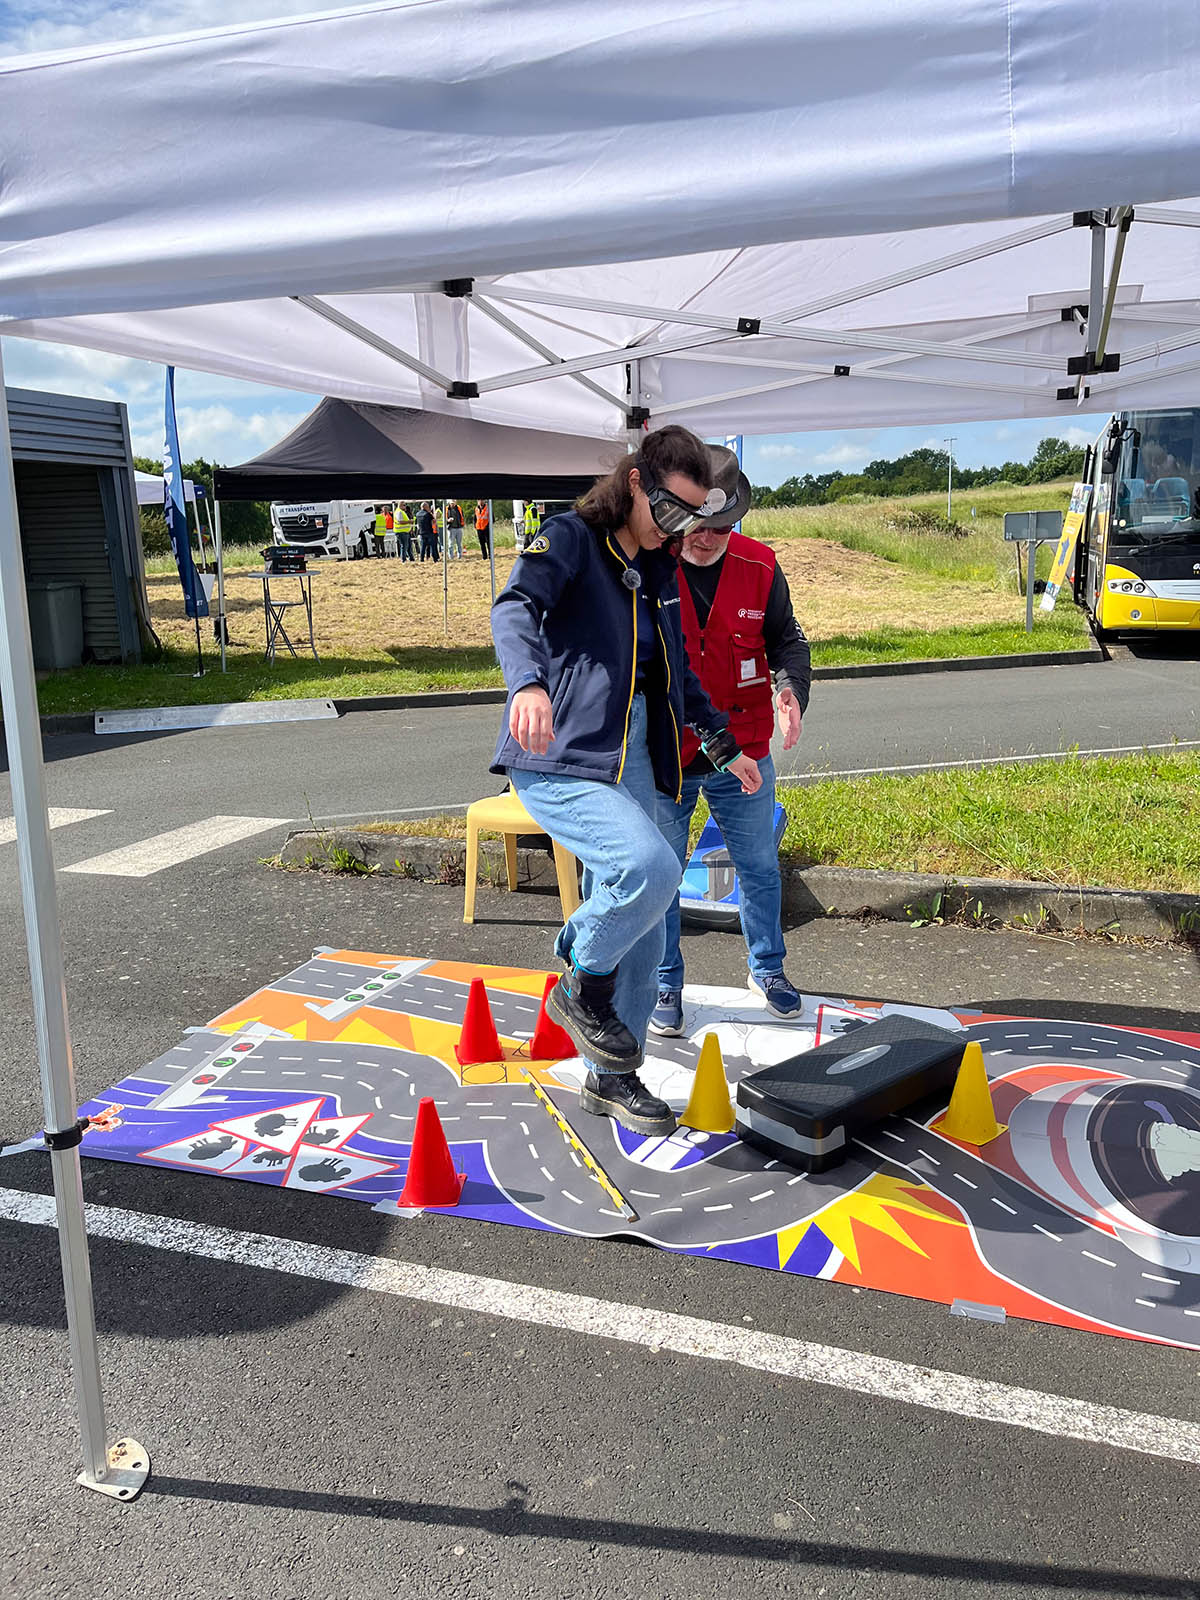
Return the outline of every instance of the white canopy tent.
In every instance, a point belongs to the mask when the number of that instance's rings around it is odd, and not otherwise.
[[[1196,254],[1200,183],[1200,11],[1168,0],[847,0],[826,10],[778,0],[715,8],[706,0],[431,0],[0,62],[5,121],[0,239],[0,333],[72,343],[359,400],[454,411],[482,420],[604,435],[669,418],[709,433],[1032,415],[1189,400],[1200,357]],[[83,1481],[111,1492],[83,1228],[69,1033],[9,444],[0,422],[0,661],[37,1023],[87,1466]]]
[[[138,506],[160,507],[164,505],[165,482],[162,477],[138,470],[134,473]],[[195,487],[192,480],[183,480],[185,502],[195,503]]]

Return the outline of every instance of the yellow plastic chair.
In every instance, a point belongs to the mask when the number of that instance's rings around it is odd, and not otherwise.
[[[516,793],[510,790],[502,795],[474,802],[467,810],[467,841],[465,875],[464,923],[473,923],[477,880],[479,836],[481,832],[500,833],[504,841],[508,886],[510,892],[517,888],[517,836],[524,834],[549,835],[527,812]],[[576,910],[580,903],[577,862],[573,854],[551,838],[564,921]]]

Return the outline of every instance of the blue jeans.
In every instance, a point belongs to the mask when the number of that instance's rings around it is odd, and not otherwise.
[[[664,916],[677,895],[682,869],[656,823],[656,788],[646,740],[646,706],[641,694],[633,699],[624,769],[620,784],[510,768],[510,782],[533,819],[583,863],[582,903],[557,936],[556,954],[596,974],[618,970],[613,1004],[620,1018],[644,1047],[649,1018],[657,999],[657,971],[664,949]]]
[[[763,786],[753,795],[746,795],[734,775],[717,772],[684,778],[682,801],[678,805],[660,792],[657,797],[657,820],[682,869],[686,866],[689,825],[701,790],[720,828],[739,881],[740,910],[750,972],[758,979],[781,969],[786,954],[781,925],[781,879],[774,837],[775,769],[770,755],[758,760]],[[679,990],[683,987],[684,965],[680,947],[680,917],[678,895],[667,912],[665,950],[657,978],[661,990]]]

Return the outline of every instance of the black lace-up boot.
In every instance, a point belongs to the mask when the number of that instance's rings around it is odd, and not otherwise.
[[[676,1120],[667,1103],[651,1094],[641,1082],[636,1072],[602,1073],[590,1070],[580,1094],[580,1108],[594,1114],[611,1116],[624,1127],[641,1134],[664,1135],[675,1131]]]
[[[612,1004],[617,972],[604,975],[590,974],[572,966],[547,996],[546,1007],[552,1016],[569,1034],[583,1056],[598,1064],[600,1070],[633,1071],[641,1064],[642,1051],[633,1035],[617,1014]]]

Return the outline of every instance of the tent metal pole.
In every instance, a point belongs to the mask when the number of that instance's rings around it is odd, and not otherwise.
[[[494,507],[492,499],[488,499],[488,542],[491,594],[491,601],[494,606],[496,595],[495,554]]]
[[[449,637],[448,604],[448,531],[446,525],[446,500],[441,503],[442,514],[441,521],[441,541],[443,581],[444,634]]]
[[[18,866],[30,969],[34,1019],[56,1208],[75,1403],[83,1441],[84,1470],[78,1481],[88,1487],[129,1499],[138,1491],[127,1479],[123,1454],[131,1440],[108,1449],[98,1353],[80,1163],[78,1121],[62,947],[48,816],[41,738],[7,406],[0,403],[0,696],[9,758]],[[136,1458],[144,1469],[146,1458],[139,1446]],[[0,358],[0,398],[4,395],[2,362]]]
[[[469,298],[468,303],[507,331],[518,341],[542,356],[551,363],[557,363],[562,360],[561,356],[503,313],[480,295],[476,293]],[[624,400],[584,374],[574,374],[575,381],[589,390],[602,400],[624,411],[625,404]]]
[[[215,519],[213,524],[217,575],[218,613],[217,624],[220,646],[221,672],[227,672],[226,649],[226,636],[224,584],[223,547],[220,502],[214,498]]]
[[[1125,247],[1131,222],[1132,207],[1117,207],[1114,222],[1116,234],[1107,290],[1095,341],[1095,354],[1097,363],[1102,362],[1105,354],[1117,292]]]
[[[872,332],[827,329],[763,319],[758,331],[764,336],[790,339],[809,344],[899,353],[905,355],[1044,370],[1058,374],[1062,366],[1062,358],[1038,353],[975,349],[951,342],[944,343]],[[610,350],[514,371],[477,381],[480,395],[554,378],[626,363],[629,358],[629,350]],[[654,359],[705,343],[705,337],[692,335],[646,347],[643,354]]]

